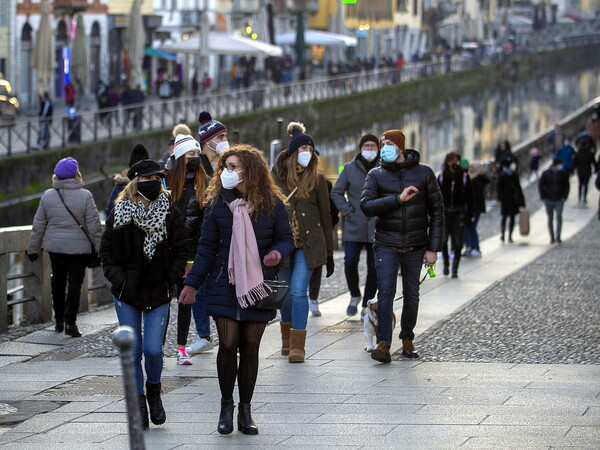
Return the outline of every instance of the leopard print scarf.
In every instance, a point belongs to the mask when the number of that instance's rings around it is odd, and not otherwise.
[[[132,223],[146,233],[145,234],[143,249],[144,254],[148,260],[152,260],[156,250],[156,246],[165,240],[167,235],[166,224],[166,217],[169,211],[170,203],[169,198],[162,192],[158,198],[154,201],[146,208],[141,200],[135,203],[128,198],[125,198],[116,205],[114,209],[114,229],[130,224]]]

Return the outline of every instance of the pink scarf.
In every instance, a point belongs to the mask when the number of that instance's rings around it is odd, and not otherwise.
[[[246,308],[253,305],[259,300],[267,296],[268,292],[265,287],[256,238],[249,214],[251,209],[244,199],[236,199],[228,204],[233,214],[233,222],[228,264],[228,270],[229,282],[235,286],[237,299],[241,308]]]

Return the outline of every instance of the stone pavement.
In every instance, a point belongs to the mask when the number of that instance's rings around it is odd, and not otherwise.
[[[267,327],[261,348],[260,370],[253,402],[253,416],[260,430],[259,436],[246,436],[236,432],[224,437],[216,432],[220,398],[215,363],[215,352],[194,356],[194,366],[176,366],[174,357],[167,357],[163,376],[164,400],[167,423],[144,432],[147,448],[184,448],[249,446],[371,448],[600,448],[600,346],[598,292],[600,277],[600,223],[597,219],[598,192],[591,189],[588,208],[575,203],[576,180],[572,180],[572,197],[564,211],[563,245],[548,246],[545,211],[539,210],[532,215],[530,236],[515,236],[515,244],[501,244],[496,234],[482,241],[483,259],[462,259],[458,280],[439,275],[423,282],[416,346],[423,352],[419,360],[405,360],[396,353],[391,364],[376,364],[365,351],[359,319],[344,316],[348,296],[343,294],[321,304],[322,317],[309,319],[306,363],[290,364],[279,353],[279,328],[276,322]],[[128,438],[118,358],[90,356],[82,342],[77,353],[77,340],[67,339],[48,328],[0,344],[0,445],[16,449],[27,448],[127,448]],[[87,341],[104,335],[117,323],[111,308],[80,316],[79,322]],[[397,339],[391,350],[400,348]]]

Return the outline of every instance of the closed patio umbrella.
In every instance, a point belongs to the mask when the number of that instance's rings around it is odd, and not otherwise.
[[[75,37],[71,45],[71,76],[75,83],[79,92],[83,93],[86,89],[88,82],[89,66],[88,51],[87,38],[85,31],[83,16],[79,15],[77,18],[76,33]]]
[[[141,13],[141,0],[134,0],[132,6],[129,17],[128,29],[127,52],[129,63],[129,85],[133,88],[138,85],[143,86],[143,77],[142,68],[145,46],[145,36]]]
[[[302,11],[298,11],[297,21],[296,28],[295,51],[296,55],[296,66],[303,66],[305,63],[305,56],[306,46],[304,33],[305,31],[304,20],[304,16]]]
[[[200,20],[199,40],[198,55],[198,67],[196,71],[196,81],[200,84],[203,79],[204,73],[209,73],[209,47],[210,25],[208,17],[205,11],[202,10]]]
[[[41,19],[39,27],[36,33],[35,41],[32,52],[31,67],[36,69],[37,79],[36,91],[41,96],[48,90],[49,86],[55,66],[55,49],[54,38],[51,27],[50,21],[51,5],[45,1],[40,4]]]

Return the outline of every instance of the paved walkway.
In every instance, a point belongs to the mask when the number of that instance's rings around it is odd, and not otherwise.
[[[148,448],[192,448],[226,446],[246,446],[380,448],[532,448],[600,448],[600,380],[598,284],[600,280],[600,223],[597,219],[598,191],[590,191],[588,208],[574,203],[576,187],[573,179],[571,199],[564,212],[563,245],[548,246],[545,212],[540,210],[532,215],[530,236],[516,238],[514,245],[501,244],[496,234],[482,242],[483,258],[462,260],[458,280],[439,275],[424,282],[416,342],[423,355],[419,360],[405,360],[396,353],[391,364],[376,364],[363,349],[364,343],[359,320],[345,317],[347,294],[321,304],[322,317],[309,319],[306,363],[290,364],[279,353],[279,328],[276,322],[267,328],[261,349],[260,373],[253,401],[254,418],[260,430],[259,436],[246,436],[236,432],[224,437],[215,432],[220,399],[214,353],[195,356],[193,366],[176,366],[174,357],[168,357],[163,375],[164,402],[168,417],[166,425],[151,428],[143,434]],[[16,448],[127,448],[128,438],[118,359],[114,357],[89,357],[85,353],[61,352],[61,347],[75,345],[49,328],[0,345],[0,444]],[[79,322],[87,336],[115,325],[114,311],[107,309],[80,317]],[[587,331],[572,330],[575,322]],[[400,348],[397,339],[391,350]]]

